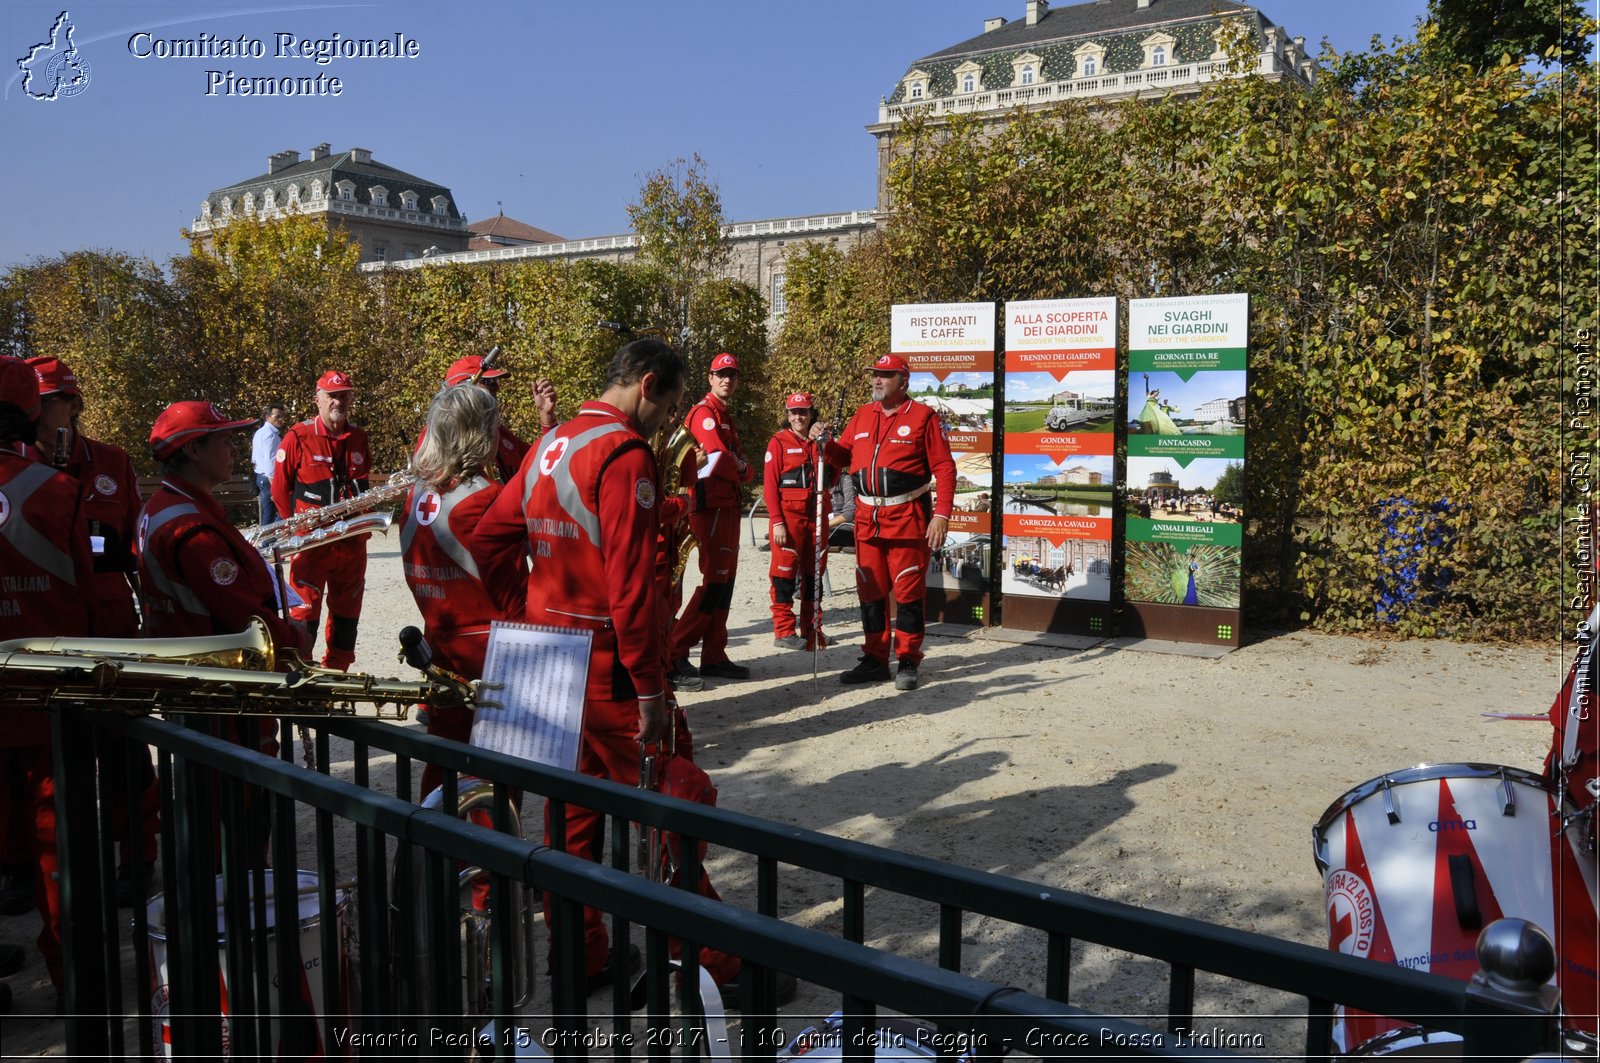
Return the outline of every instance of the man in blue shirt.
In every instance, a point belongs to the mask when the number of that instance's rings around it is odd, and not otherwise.
[[[272,403],[263,408],[262,423],[254,434],[252,444],[252,457],[255,485],[257,489],[261,524],[265,525],[276,521],[278,517],[271,493],[271,481],[275,465],[275,456],[280,444],[282,427],[286,419],[285,407],[280,403]]]

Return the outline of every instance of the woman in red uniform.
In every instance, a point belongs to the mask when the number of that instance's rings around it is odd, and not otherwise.
[[[460,384],[440,391],[430,406],[425,435],[411,463],[418,480],[408,497],[400,538],[405,577],[425,622],[425,636],[438,665],[467,679],[481,678],[491,620],[504,616],[488,595],[469,547],[472,532],[502,488],[488,477],[499,436],[498,402],[488,389]],[[452,706],[429,709],[427,724],[429,734],[461,742],[469,740],[473,715],[470,707]],[[438,786],[443,772],[435,765],[427,764],[420,779],[423,797]]]
[[[817,507],[817,446],[823,446],[828,482],[822,492],[822,519],[825,524],[831,509],[831,485],[839,470],[849,465],[850,451],[830,440],[819,444],[825,428],[818,421],[811,395],[797,391],[786,400],[787,426],[770,439],[765,456],[764,499],[770,517],[771,545],[769,570],[775,645],[786,648],[812,650],[814,628]],[[801,601],[798,632],[793,604],[798,589]],[[826,542],[822,561],[826,565]]]

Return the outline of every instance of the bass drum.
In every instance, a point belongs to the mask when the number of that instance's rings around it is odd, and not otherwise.
[[[1505,916],[1526,919],[1548,932],[1558,948],[1556,981],[1570,1010],[1562,1026],[1573,1035],[1592,1037],[1597,1027],[1592,1005],[1600,991],[1596,978],[1597,910],[1595,854],[1585,846],[1580,828],[1564,826],[1565,806],[1541,776],[1515,768],[1480,764],[1422,765],[1385,775],[1356,787],[1331,804],[1313,831],[1314,857],[1323,876],[1330,949],[1467,981],[1478,970],[1476,943],[1481,928]],[[1339,1052],[1365,1055],[1460,1054],[1458,1037],[1341,1006],[1335,1012],[1334,1045]]]
[[[494,912],[489,909],[489,875],[481,868],[469,865],[458,868],[457,881],[460,903],[460,937],[465,1015],[474,1020],[487,1020],[492,1014],[492,960]],[[529,888],[513,885],[510,918],[515,922],[517,947],[510,958],[514,1006],[521,1008],[531,1000],[535,939],[534,907]],[[461,777],[457,784],[457,817],[488,827],[493,822],[494,784],[474,777]],[[397,979],[418,978],[416,1000],[425,1002],[428,982],[436,968],[426,934],[418,931],[416,955],[396,964]],[[412,848],[410,885],[420,905],[425,894],[426,862],[422,848]],[[412,927],[399,925],[399,912],[392,908],[392,941],[409,942]],[[443,789],[435,788],[420,804],[425,809],[440,810],[443,806]],[[521,840],[520,816],[513,801],[510,820],[512,836]],[[395,866],[396,881],[402,872],[398,855]]]

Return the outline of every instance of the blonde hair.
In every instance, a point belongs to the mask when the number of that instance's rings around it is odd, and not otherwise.
[[[486,389],[470,384],[444,387],[432,400],[428,411],[426,434],[412,460],[411,467],[419,482],[436,491],[445,491],[455,483],[485,471],[497,447],[499,422],[498,401]]]

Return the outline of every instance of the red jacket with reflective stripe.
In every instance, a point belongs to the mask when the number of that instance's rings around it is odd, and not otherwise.
[[[368,490],[371,472],[369,444],[365,430],[347,422],[345,430],[334,434],[318,415],[293,426],[284,434],[276,455],[277,471],[272,480],[272,497],[280,514],[287,515],[313,509]]]
[[[489,508],[473,537],[473,550],[486,585],[509,613],[514,611],[505,594],[522,573],[522,561],[531,552],[522,617],[528,623],[585,628],[596,632],[588,682],[588,698],[613,701],[655,696],[666,689],[655,570],[659,491],[655,454],[625,416],[611,405],[588,401],[572,419],[548,433]],[[637,727],[637,718],[615,724]]]
[[[125,449],[90,439],[79,433],[66,467],[60,470],[81,484],[81,533],[88,544],[93,567],[91,608],[97,637],[133,637],[139,634],[138,608],[129,579],[138,571],[134,555],[134,539],[142,505],[137,475]],[[37,462],[50,464],[54,455],[35,445],[26,451]]]
[[[763,496],[772,523],[796,523],[809,528],[814,524],[816,499],[813,487],[817,460],[817,443],[800,437],[791,428],[784,428],[772,437],[765,453]],[[830,476],[848,465],[851,453],[831,439],[827,444],[825,458]],[[831,513],[831,491],[823,491],[823,520]]]
[[[889,506],[870,505],[867,496],[892,497],[905,493],[908,484],[933,482],[932,514],[948,518],[952,510],[955,480],[954,462],[938,416],[930,408],[907,397],[892,411],[885,411],[877,401],[862,406],[855,412],[840,439],[851,452],[850,468],[858,475],[858,496],[855,526],[857,538],[913,539],[925,536],[929,515],[928,496]]]
[[[470,547],[472,533],[502,487],[477,476],[441,494],[418,484],[408,496],[399,537],[406,581],[422,614],[430,646],[446,659],[442,665],[470,678],[481,677],[489,623],[502,617],[484,585]]]
[[[740,507],[742,500],[739,485],[754,480],[755,468],[749,463],[741,474],[736,463],[742,454],[737,433],[727,408],[716,396],[709,394],[691,409],[684,423],[699,445],[708,454],[708,465],[697,471],[691,458],[686,457],[680,476],[680,486],[693,492],[699,508]]]
[[[145,634],[154,637],[183,637],[238,633],[253,615],[262,618],[278,648],[299,648],[299,635],[279,617],[272,574],[264,559],[229,522],[222,508],[210,494],[176,477],[166,479],[144,508],[137,533],[137,553],[145,616]]]
[[[79,485],[72,479],[7,447],[0,450],[0,640],[34,637],[83,636],[92,633],[86,590],[92,576],[86,540],[75,531],[80,527]],[[0,748],[48,744],[50,740],[50,714],[12,711],[0,712]]]

